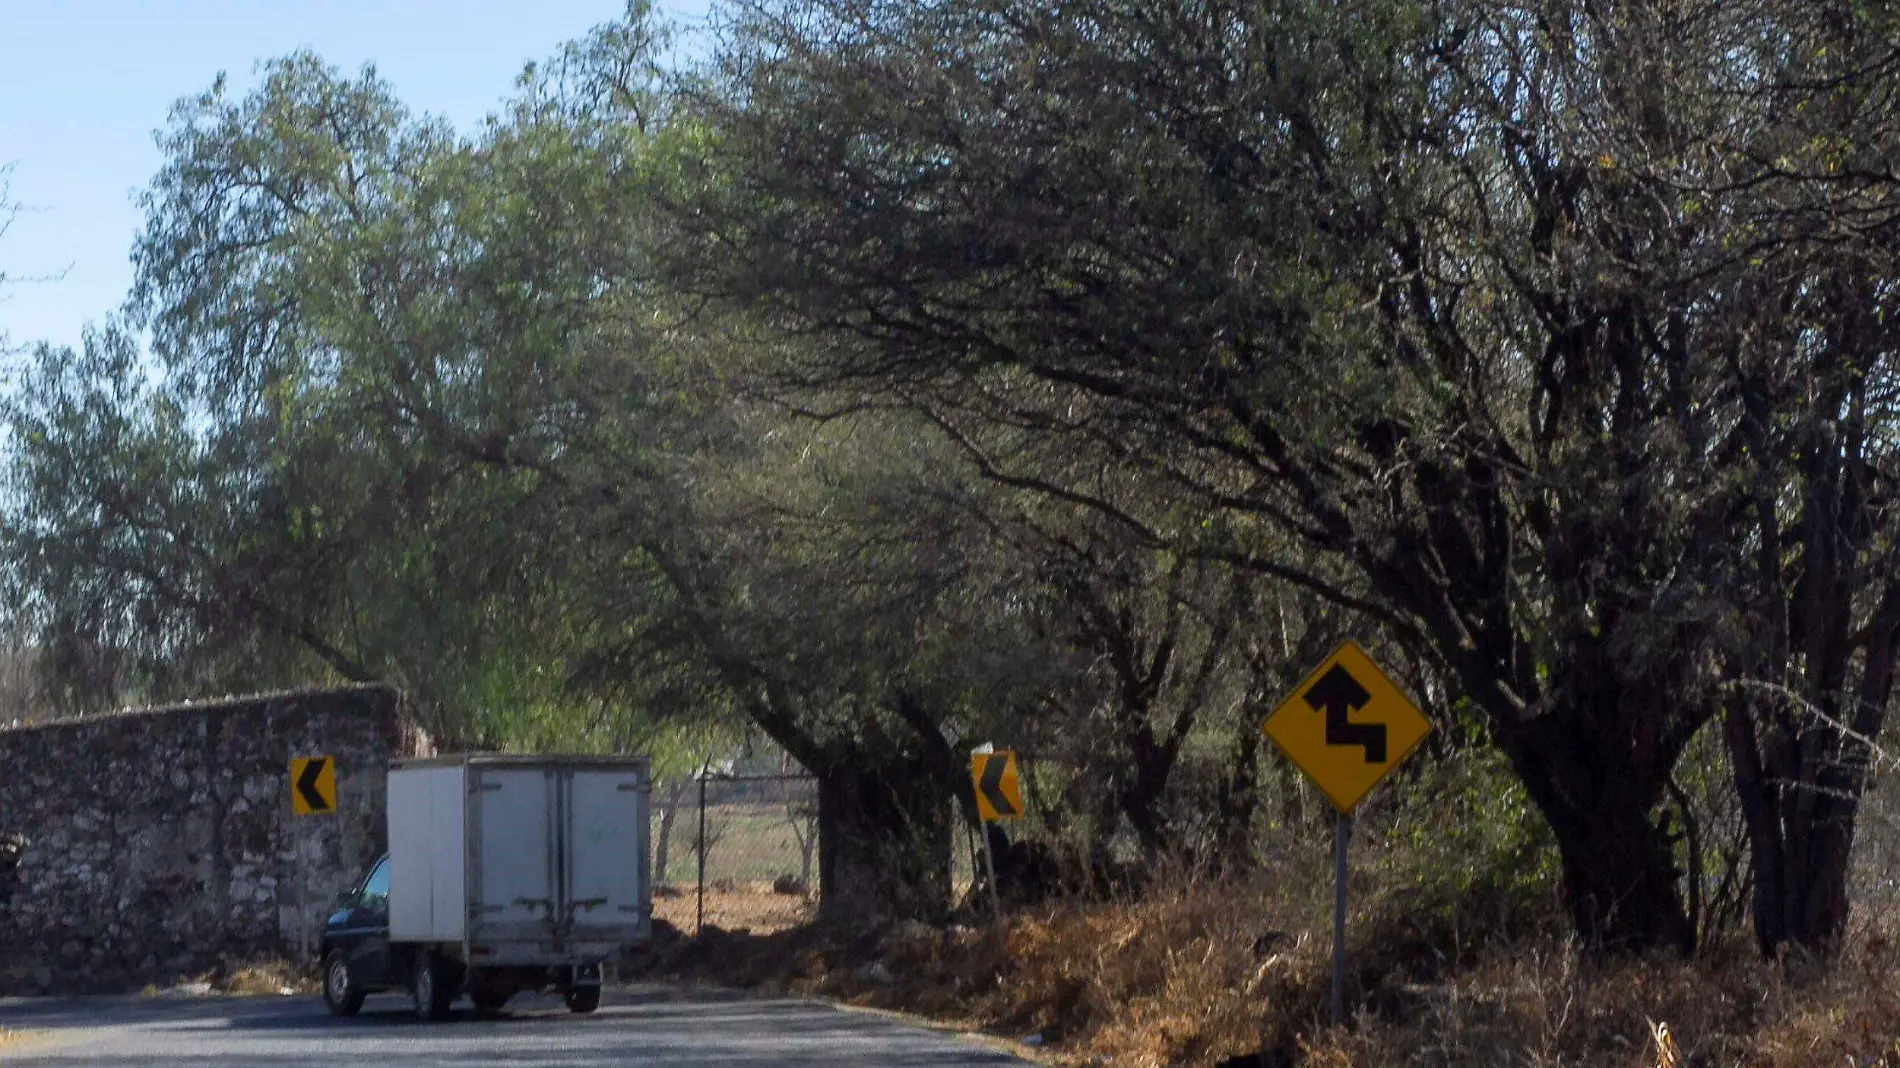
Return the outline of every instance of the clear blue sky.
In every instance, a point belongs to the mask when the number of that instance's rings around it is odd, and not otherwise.
[[[441,115],[465,130],[496,107],[525,61],[546,57],[563,42],[621,14],[620,0],[0,0],[0,163],[13,162],[12,199],[35,210],[19,217],[0,243],[0,274],[37,276],[65,272],[58,280],[13,286],[0,300],[0,331],[17,344],[43,340],[76,345],[86,322],[99,320],[118,306],[130,286],[129,250],[141,220],[132,199],[160,165],[152,136],[177,98],[205,90],[220,71],[228,72],[234,90],[248,89],[256,63],[306,46],[347,71],[372,61],[411,110]],[[703,22],[708,0],[656,0],[656,9],[692,22]]]

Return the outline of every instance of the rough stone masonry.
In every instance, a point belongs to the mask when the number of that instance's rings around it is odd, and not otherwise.
[[[430,753],[428,738],[406,721],[398,693],[384,687],[356,687],[204,702],[0,731],[0,994],[134,989],[150,979],[189,974],[227,962],[274,954],[297,955],[311,945],[336,891],[350,884],[385,846],[385,771],[390,761]],[[291,814],[289,762],[292,757],[330,755],[337,761],[337,812],[307,817]]]

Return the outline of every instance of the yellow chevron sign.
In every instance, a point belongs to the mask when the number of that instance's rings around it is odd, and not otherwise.
[[[331,756],[322,756],[293,758],[290,762],[291,801],[293,813],[301,816],[335,813],[336,806],[335,762]]]
[[[982,819],[990,822],[1019,818],[1024,815],[1015,753],[1011,751],[997,751],[990,753],[973,754],[971,758],[971,770],[979,814]]]

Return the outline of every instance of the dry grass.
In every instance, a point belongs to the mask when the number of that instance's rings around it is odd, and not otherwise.
[[[1469,763],[1396,784],[1362,813],[1356,830],[1349,931],[1351,1027],[1329,1027],[1331,867],[1327,828],[1317,819],[1289,818],[1263,846],[1259,877],[1237,883],[1159,876],[1140,901],[1063,903],[1016,913],[1002,937],[987,927],[861,933],[740,923],[661,949],[642,965],[645,974],[812,995],[922,1015],[1007,1038],[1038,1037],[1037,1055],[1076,1065],[1257,1065],[1263,1068],[1717,1068],[1900,1067],[1900,865],[1869,870],[1856,886],[1854,931],[1832,963],[1761,960],[1745,930],[1690,961],[1671,956],[1586,962],[1567,939],[1553,845],[1519,788],[1499,769]],[[1900,842],[1900,798],[1890,798],[1887,821],[1867,821]],[[1889,842],[1863,852],[1885,864]]]
[[[1141,903],[1058,906],[1015,917],[1002,940],[987,928],[852,940],[807,929],[763,937],[717,936],[679,947],[679,956],[656,971],[915,1013],[1009,1038],[1038,1035],[1044,1052],[1061,1063],[1141,1066],[1247,1064],[1348,1068],[1501,1066],[1615,1068],[1805,1068],[1812,1065],[1900,1068],[1900,947],[1877,934],[1859,933],[1833,966],[1763,962],[1740,942],[1693,961],[1669,957],[1586,963],[1561,939],[1545,936],[1487,945],[1460,963],[1440,967],[1403,928],[1379,924],[1377,900],[1355,918],[1351,991],[1357,1015],[1350,1029],[1332,1030],[1323,1020],[1330,965],[1330,937],[1315,924],[1268,927],[1283,899],[1255,887],[1197,886],[1153,894]],[[897,982],[882,986],[859,972],[868,961],[882,961]]]
[[[658,951],[642,967],[646,974],[821,996],[872,1007],[915,1013],[1007,1038],[1038,1037],[1038,1054],[1071,1064],[1395,1068],[1715,1068],[1900,1067],[1900,869],[1882,869],[1857,884],[1854,932],[1832,964],[1760,960],[1744,931],[1693,960],[1670,957],[1585,962],[1567,940],[1553,843],[1521,791],[1500,768],[1468,761],[1396,783],[1359,814],[1351,879],[1349,1029],[1329,1027],[1331,869],[1328,828],[1322,818],[1290,814],[1262,844],[1258,877],[1235,883],[1158,874],[1139,901],[1058,903],[1014,914],[1007,930],[909,927],[881,933],[788,928],[742,919]],[[690,910],[690,895],[670,904]],[[1889,826],[1900,841],[1900,815]]]
[[[198,975],[165,987],[149,984],[139,992],[145,998],[209,996],[279,996],[306,995],[321,992],[312,970],[280,958],[259,958],[245,961],[227,962]]]
[[[1136,1065],[1208,1064],[1260,1049],[1265,1031],[1297,1032],[1319,1012],[1323,990],[1313,979],[1322,973],[1329,948],[1309,931],[1270,931],[1264,895],[1231,886],[1197,886],[1152,894],[1140,903],[1059,907],[1015,918],[1001,943],[986,930],[948,941],[925,940],[894,946],[888,958],[901,983],[888,989],[866,989],[852,977],[831,984],[834,992],[864,1003],[924,1011],[1011,1036],[1036,1035],[1066,1061]]]
[[[8,1058],[11,1053],[25,1053],[34,1043],[48,1038],[48,1033],[40,1031],[27,1031],[0,1027],[0,1061]]]
[[[1301,1021],[1317,1007],[1309,980],[1323,964],[1326,947],[1305,934],[1278,939],[1263,957],[1255,952],[1266,931],[1257,896],[1227,887],[1201,887],[1152,895],[1142,903],[1052,907],[1015,917],[1002,938],[990,926],[937,931],[918,927],[879,936],[848,936],[808,928],[746,938],[723,931],[680,944],[651,962],[648,974],[713,981],[780,992],[829,997],[864,1006],[922,1014],[954,1025],[1013,1038],[1034,1034],[1063,1060],[1128,1064],[1206,1063],[1258,1048],[1263,1005],[1274,1006],[1277,1020]],[[860,973],[863,965],[881,961],[897,982],[888,986]]]
[[[1409,1011],[1387,1017],[1361,1016],[1354,1031],[1315,1034],[1306,1044],[1304,1062],[1317,1066],[1450,1065],[1486,1064],[1531,1066],[1588,1065],[1675,1068],[1703,1065],[1737,1065],[1749,1068],[1802,1068],[1812,1065],[1900,1068],[1900,992],[1892,982],[1900,956],[1884,938],[1858,940],[1832,967],[1761,961],[1738,946],[1693,962],[1669,958],[1623,961],[1586,968],[1561,949],[1488,964],[1417,992]]]
[[[305,968],[300,968],[280,959],[267,959],[243,964],[228,971],[221,981],[214,981],[214,987],[224,994],[246,996],[311,994],[319,992],[320,988],[314,976]]]
[[[704,919],[708,925],[733,931],[744,930],[763,935],[783,931],[808,923],[812,917],[812,901],[804,896],[775,893],[769,881],[707,886]],[[687,887],[676,896],[654,896],[654,917],[690,935],[695,929],[698,905],[695,888]]]

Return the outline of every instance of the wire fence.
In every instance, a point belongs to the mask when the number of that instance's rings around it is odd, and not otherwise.
[[[710,927],[767,934],[809,923],[817,914],[820,897],[819,860],[820,840],[817,780],[808,774],[711,775],[658,782],[654,789],[652,872],[655,916],[691,937]],[[1705,854],[1698,925],[1713,929],[1745,923],[1750,894],[1748,844],[1739,809],[1731,793],[1725,755],[1720,749],[1696,757],[1711,773],[1689,784],[1679,802],[1691,809]],[[1900,747],[1875,750],[1874,765],[1857,821],[1850,876],[1854,924],[1886,930],[1900,920]],[[981,851],[976,831],[953,819],[949,852],[952,899],[976,917],[988,918],[991,907],[987,897],[968,898],[980,886]],[[1012,837],[1036,837],[1035,818],[1011,826]],[[1303,815],[1295,822],[1305,824],[1305,793],[1297,777],[1288,777]],[[0,838],[0,875],[8,862],[7,843]]]
[[[655,915],[685,933],[696,933],[708,926],[765,934],[803,924],[814,915],[818,900],[818,817],[816,780],[807,775],[709,776],[659,783],[655,790],[653,877]]]
[[[805,774],[711,775],[658,782],[654,789],[652,874],[655,916],[689,936],[711,927],[765,934],[800,926],[816,917],[820,897],[818,792],[816,778]],[[962,901],[975,882],[977,838],[972,830],[952,820],[950,854],[952,899]]]

